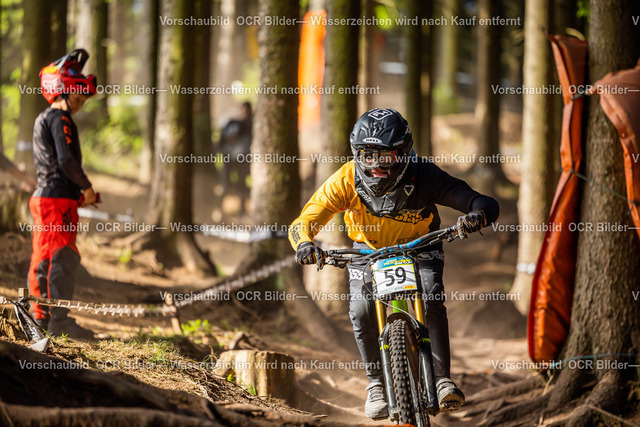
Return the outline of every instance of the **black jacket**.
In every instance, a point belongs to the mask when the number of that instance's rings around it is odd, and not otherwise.
[[[82,157],[77,128],[71,117],[70,113],[60,109],[48,108],[35,119],[33,143],[34,160],[37,171],[37,186],[33,196],[38,197],[65,198],[77,200],[81,196],[81,191],[90,188],[91,184],[82,168]]]

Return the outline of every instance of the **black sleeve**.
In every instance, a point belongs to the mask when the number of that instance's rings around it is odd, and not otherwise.
[[[53,118],[50,125],[52,134],[56,149],[58,166],[67,178],[83,190],[89,189],[92,185],[85,174],[81,166],[81,161],[78,155],[74,152],[74,148],[80,153],[78,136],[74,134],[73,126],[71,124],[71,120],[68,114],[63,114]]]
[[[486,220],[486,226],[487,226],[495,222],[498,218],[500,212],[500,208],[498,202],[494,198],[484,195],[480,195],[471,201],[471,206],[470,211],[480,211],[484,212]]]
[[[438,204],[452,208],[465,213],[477,210],[484,212],[488,225],[496,221],[499,215],[499,205],[497,201],[491,197],[483,195],[474,190],[463,180],[453,177],[441,169],[434,165],[433,175],[434,189],[434,202]]]

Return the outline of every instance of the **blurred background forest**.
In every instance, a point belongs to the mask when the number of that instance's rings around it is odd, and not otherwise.
[[[589,6],[582,0],[561,0],[531,6],[527,15],[524,2],[442,0],[437,2],[389,1],[302,1],[293,12],[293,25],[260,25],[260,2],[248,0],[173,2],[122,0],[72,0],[48,1],[3,1],[2,6],[2,144],[3,154],[28,175],[34,174],[30,144],[33,121],[47,103],[33,89],[39,87],[38,71],[44,66],[73,48],[84,47],[91,55],[86,71],[98,75],[98,93],[76,117],[82,143],[85,168],[100,175],[97,190],[120,183],[128,190],[114,198],[106,195],[103,209],[113,215],[132,213],[135,220],[163,226],[176,221],[187,224],[271,224],[282,233],[291,217],[268,213],[277,200],[267,196],[274,188],[264,161],[230,165],[218,158],[177,165],[161,161],[168,154],[221,155],[243,153],[242,139],[254,139],[253,153],[299,155],[291,174],[301,181],[301,194],[285,200],[302,202],[340,165],[313,156],[349,156],[348,134],[360,113],[374,107],[395,108],[410,121],[418,156],[427,156],[447,170],[465,178],[479,191],[505,198],[504,214],[514,213],[520,185],[519,223],[545,225],[560,167],[559,150],[562,100],[546,34],[557,32],[585,39]],[[336,92],[323,95],[308,93],[276,97],[286,106],[299,103],[298,114],[285,107],[282,114],[268,118],[258,102],[262,88],[274,87],[273,81],[290,82],[279,87],[325,87]],[[526,294],[544,233],[540,230],[520,233],[517,277],[512,291]],[[301,47],[288,59],[267,59],[290,69],[284,81],[269,75],[269,65],[260,59],[260,28]],[[175,239],[168,231],[160,240],[188,240],[180,258],[189,269],[216,271],[188,232]],[[1,222],[3,229],[16,231],[20,223],[28,220],[25,192],[18,196],[10,189]],[[225,125],[240,125],[236,148],[224,144]],[[513,229],[502,234],[495,252],[519,242]],[[352,25],[313,25],[316,18],[357,19]],[[178,16],[204,20],[192,26],[173,25],[165,19]],[[165,115],[173,98],[179,127],[167,133],[171,114]],[[201,92],[173,97],[170,85],[179,85]],[[266,143],[272,133],[289,132],[289,141]],[[327,242],[344,245],[344,236],[327,233]],[[528,296],[523,296],[518,307],[524,314],[528,308]],[[291,130],[297,122],[299,144],[293,143]],[[326,271],[315,281],[334,281]],[[223,257],[217,268],[233,270]],[[170,46],[171,40],[184,40],[185,46]],[[274,2],[274,9],[289,13],[285,6]],[[242,112],[248,102],[256,116]]]
[[[556,34],[589,43],[588,58],[581,63],[590,84],[608,73],[633,67],[639,57],[638,6],[627,0],[527,0],[300,0],[2,0],[0,12],[1,152],[0,212],[2,293],[9,295],[23,285],[29,263],[28,202],[35,181],[31,142],[34,119],[48,105],[37,89],[40,69],[74,48],[85,48],[91,55],[84,72],[97,74],[99,91],[76,116],[86,172],[104,203],[80,213],[91,226],[78,237],[83,271],[76,295],[80,300],[110,302],[158,302],[157,290],[203,289],[223,277],[241,275],[294,254],[283,234],[310,195],[351,155],[348,136],[358,116],[370,108],[393,108],[405,115],[411,127],[417,155],[427,156],[445,170],[501,201],[500,226],[463,244],[448,245],[445,274],[456,380],[476,392],[495,382],[491,360],[527,360],[525,336],[533,279],[562,166],[560,157],[563,96],[548,35]],[[566,254],[575,274],[575,301],[592,301],[571,313],[571,334],[563,357],[596,354],[604,348],[624,355],[637,352],[639,307],[629,296],[640,288],[640,249],[635,231],[620,233],[574,233],[573,254]],[[244,328],[297,357],[312,357],[308,349],[327,341],[353,345],[346,299],[313,298],[286,302],[245,301],[235,298],[214,308],[190,308],[183,318],[205,320],[231,331]],[[625,178],[618,136],[595,101],[585,101],[582,172],[599,185],[584,185],[573,202],[581,207],[580,221],[631,225],[625,193]],[[588,378],[566,375],[551,400],[541,392],[527,397],[528,409],[502,413],[504,419],[533,413],[542,406],[555,411],[593,387],[600,387],[590,403],[599,404],[623,392],[637,374],[596,370]],[[253,290],[275,289],[301,295],[316,292],[335,295],[348,293],[346,272],[288,266],[276,277],[253,284]],[[127,336],[132,328],[157,333],[157,323],[127,319],[118,324],[84,313],[80,322],[107,336]],[[343,232],[323,230],[318,239],[328,246],[348,245]],[[527,369],[509,369],[499,383],[525,378]],[[456,295],[500,294],[491,302],[452,297]],[[453,224],[459,213],[442,209],[443,226]],[[621,411],[638,419],[625,397]],[[203,224],[223,227],[207,233],[196,227]],[[241,154],[245,162],[226,161],[224,156]],[[308,89],[313,86],[327,88],[323,95]],[[181,156],[188,161],[166,161],[167,156]],[[487,416],[486,406],[469,416]],[[566,302],[571,306],[574,276]],[[354,386],[346,381],[338,386],[347,391]]]

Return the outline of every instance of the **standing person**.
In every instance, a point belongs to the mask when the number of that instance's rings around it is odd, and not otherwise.
[[[229,156],[229,163],[224,163],[220,181],[223,187],[223,197],[232,194],[237,195],[240,199],[240,213],[246,213],[245,204],[250,194],[250,190],[247,185],[246,180],[250,173],[250,163],[247,158],[251,151],[252,135],[252,108],[250,102],[244,102],[241,106],[241,113],[239,118],[231,120],[225,125],[221,132],[219,143],[219,148],[222,153]],[[235,175],[235,181],[231,180],[231,175]]]
[[[96,77],[92,75],[84,76],[81,71],[89,56],[85,50],[77,49],[43,68],[40,73],[42,94],[51,105],[36,118],[34,129],[33,146],[34,160],[37,170],[37,186],[28,204],[34,221],[33,250],[28,279],[29,288],[31,295],[44,298],[72,299],[75,285],[75,275],[80,263],[80,257],[76,244],[78,220],[77,205],[88,206],[97,202],[96,194],[82,167],[82,157],[77,128],[71,116],[80,110],[87,99],[96,93]],[[94,337],[92,332],[77,325],[74,320],[68,317],[68,309],[45,306],[34,304],[34,316],[39,325],[53,335],[65,334],[78,338]]]
[[[316,234],[337,212],[345,212],[345,220],[354,249],[377,248],[406,243],[440,227],[440,219],[436,204],[450,207],[465,213],[460,219],[467,232],[477,231],[495,221],[499,214],[499,206],[496,200],[472,190],[467,183],[451,176],[432,163],[417,157],[412,149],[412,137],[408,123],[396,110],[376,108],[365,113],[357,121],[350,136],[350,141],[354,159],[345,164],[316,191],[289,229],[289,237],[299,264],[323,264],[322,250],[312,242]],[[448,324],[442,279],[444,263],[444,254],[441,243],[418,254],[418,262],[425,293],[424,299],[426,322],[430,332],[438,399],[441,410],[455,410],[464,404],[464,395],[450,378],[450,357]],[[375,419],[386,418],[388,413],[378,340],[377,324],[370,280],[365,281],[365,265],[349,264],[350,304],[349,312],[357,345],[360,351],[370,383],[365,408],[365,416]]]

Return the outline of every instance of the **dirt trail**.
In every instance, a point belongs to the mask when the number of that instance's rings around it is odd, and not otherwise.
[[[516,239],[508,240],[489,229],[484,236],[474,235],[468,241],[445,244],[446,262],[444,281],[448,302],[452,355],[452,376],[468,396],[484,389],[531,375],[527,370],[508,370],[509,362],[528,361],[523,318],[505,301],[481,301],[479,297],[507,291],[515,274]],[[300,385],[312,398],[299,409],[322,408],[317,411],[328,415],[325,420],[355,424],[383,425],[364,418],[363,409],[367,382],[352,341],[345,346],[350,351],[327,348],[309,341],[305,333],[291,324],[279,307],[275,313],[247,314],[252,309],[239,302],[199,304],[182,312],[182,321],[199,319],[208,321],[214,328],[222,344],[229,342],[238,330],[245,330],[260,340],[261,348],[291,354],[298,363],[296,374]],[[96,231],[96,222],[92,220],[89,232],[79,236],[78,242],[83,259],[74,299],[97,302],[147,303],[160,301],[160,292],[171,289],[192,290],[202,278],[190,275],[180,269],[168,270],[159,265],[152,251],[134,253],[112,245],[113,238],[123,233]],[[92,177],[95,188],[102,192],[103,204],[99,209],[114,214],[130,213],[141,222],[146,208],[147,187],[124,179],[93,173]],[[18,235],[2,235],[0,239],[0,295],[15,296],[17,287],[24,286],[30,253],[30,241]],[[114,318],[84,313],[73,313],[80,323],[92,329],[102,337],[126,338],[141,333],[170,333],[169,319]],[[224,274],[231,274],[248,252],[247,245],[199,236],[197,241],[209,252]],[[198,170],[196,178],[196,222],[213,223],[212,215],[221,218],[209,170]],[[440,415],[434,423],[444,426],[473,425],[482,418],[482,413],[464,416],[464,409],[461,415]],[[516,223],[515,200],[501,200],[501,223]],[[448,209],[441,209],[442,225],[453,224],[458,214]],[[246,218],[226,216],[226,220],[245,222]],[[345,320],[338,326],[350,332],[350,324]]]

